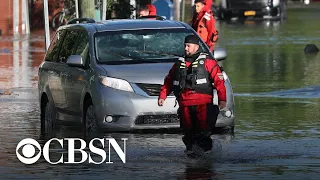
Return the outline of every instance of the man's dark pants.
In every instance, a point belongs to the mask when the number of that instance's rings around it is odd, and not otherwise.
[[[219,112],[219,107],[210,103],[208,104],[198,105],[194,106],[190,106],[180,107],[178,111],[179,116],[180,120],[180,127],[183,129],[184,135],[182,139],[186,146],[187,150],[192,150],[193,145],[196,145],[201,148],[205,151],[212,150],[212,141],[210,137],[212,134],[212,129],[214,128]]]

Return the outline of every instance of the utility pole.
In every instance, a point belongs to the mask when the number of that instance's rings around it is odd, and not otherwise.
[[[79,4],[78,0],[75,0],[75,4],[76,14],[76,18],[79,18]]]
[[[106,16],[107,6],[107,0],[103,0],[103,5],[102,3],[103,8],[102,15],[102,20],[106,20]]]
[[[86,18],[91,18],[96,19],[95,14],[95,1],[91,0],[80,0],[80,7],[81,17]]]
[[[14,0],[13,13],[13,31],[14,33],[12,34],[17,35],[19,34],[20,15],[20,8],[19,4],[20,4],[19,0]]]
[[[185,0],[182,0],[182,20],[180,20],[184,22],[185,20]]]
[[[29,17],[29,5],[28,1],[24,0],[22,2],[22,32],[26,34],[30,34],[30,30]]]
[[[174,4],[174,20],[180,21],[180,0],[173,0]]]
[[[45,34],[45,42],[46,48],[45,50],[47,51],[49,47],[50,43],[50,38],[49,23],[48,7],[48,0],[43,0],[43,4],[44,16]]]

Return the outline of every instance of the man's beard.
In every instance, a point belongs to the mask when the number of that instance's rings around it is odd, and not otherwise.
[[[195,55],[195,53],[196,55],[198,51],[192,53],[188,52],[190,53],[185,52],[185,56],[187,57],[191,57]]]

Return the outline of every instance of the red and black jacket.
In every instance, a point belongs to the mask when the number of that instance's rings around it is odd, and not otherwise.
[[[203,104],[212,103],[212,96],[213,88],[217,89],[219,101],[226,101],[226,89],[224,85],[224,81],[222,73],[219,66],[216,61],[208,57],[203,54],[198,53],[196,58],[192,61],[183,61],[182,59],[173,65],[173,66],[166,77],[159,96],[159,99],[165,99],[173,91],[178,101],[180,106],[188,106],[199,105]]]

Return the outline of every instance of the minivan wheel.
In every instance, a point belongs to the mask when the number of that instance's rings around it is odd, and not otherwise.
[[[85,114],[84,115],[84,121],[83,126],[84,124],[84,129],[85,137],[93,137],[93,136],[98,134],[98,127],[96,118],[94,110],[94,107],[91,101],[88,103],[87,103],[84,109]]]
[[[42,135],[47,135],[45,136],[51,135],[54,133],[56,125],[56,113],[55,106],[49,101],[47,101],[43,106],[41,117],[41,131]]]

